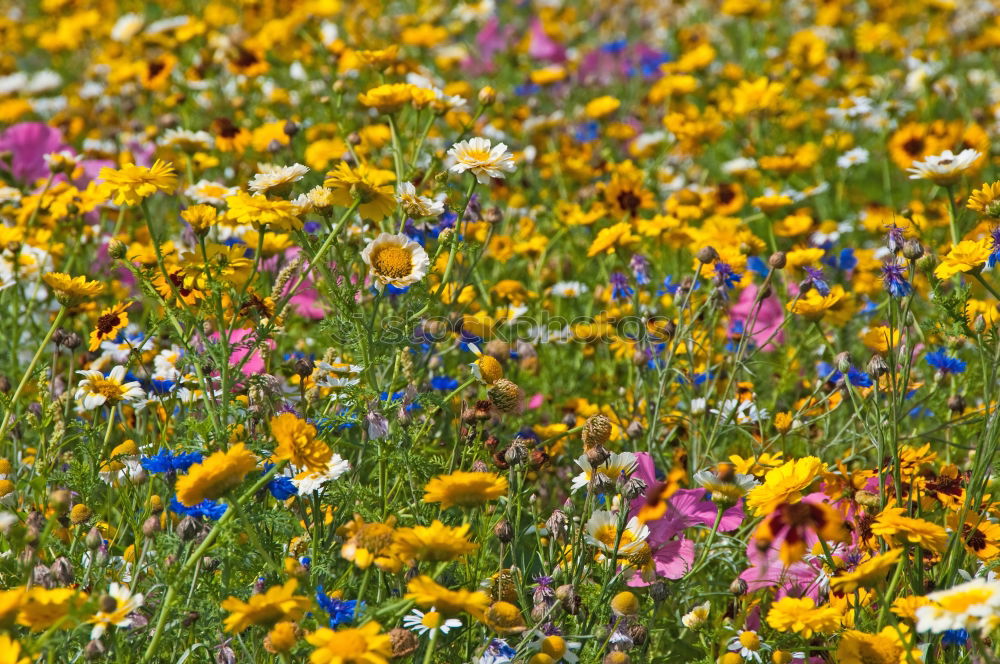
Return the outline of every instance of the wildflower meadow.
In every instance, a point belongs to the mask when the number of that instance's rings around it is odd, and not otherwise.
[[[1000,664],[1000,192],[1000,0],[355,0],[5,0],[0,18],[0,664],[793,664]]]

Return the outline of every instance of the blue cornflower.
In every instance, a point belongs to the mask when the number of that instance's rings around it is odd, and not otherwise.
[[[912,290],[912,286],[905,277],[905,268],[893,261],[887,261],[882,266],[881,270],[883,283],[886,290],[892,297],[902,297],[908,295]]]
[[[267,488],[275,499],[281,500],[285,500],[297,494],[297,488],[293,483],[289,477],[282,475],[276,475],[267,483]],[[273,464],[265,463],[263,468],[265,475],[273,466]]]
[[[364,608],[364,602],[359,607],[357,600],[340,600],[326,595],[323,586],[318,586],[316,594],[317,604],[330,616],[329,627],[334,628],[340,625],[350,623],[354,618],[357,612]]]
[[[578,127],[575,133],[576,140],[582,143],[592,142],[598,139],[600,132],[600,125],[596,122],[586,122]]]
[[[203,456],[199,453],[181,453],[173,456],[167,449],[163,448],[155,456],[147,457],[141,457],[140,462],[141,466],[149,473],[153,473],[182,472],[187,470],[190,466],[203,460]]]
[[[874,383],[870,375],[853,367],[849,367],[847,374],[847,378],[851,385],[858,387],[871,387]]]
[[[827,282],[824,274],[821,269],[813,268],[808,266],[803,268],[807,275],[806,285],[815,288],[820,295],[826,297],[830,292],[830,288]],[[808,291],[808,288],[803,289]]]
[[[715,279],[715,284],[728,290],[733,288],[742,278],[742,274],[735,272],[729,264],[719,260],[714,263]]]
[[[942,645],[947,646],[964,646],[967,642],[969,638],[968,630],[962,629],[957,629],[955,630],[948,630],[943,633],[942,641]]]
[[[991,229],[991,253],[988,258],[987,263],[988,267],[992,268],[1000,258],[1000,226]]]
[[[188,507],[179,502],[176,497],[171,497],[170,510],[178,514],[195,517],[204,517],[214,521],[220,519],[227,510],[227,505],[223,503],[218,503],[208,500],[203,501],[191,507]]]
[[[634,294],[634,290],[630,287],[627,275],[621,272],[613,272],[610,277],[610,283],[612,287],[612,300],[622,299],[626,299],[630,297]]]
[[[439,390],[453,390],[458,387],[459,383],[457,379],[447,376],[436,376],[430,380],[431,388]]]
[[[630,266],[637,284],[641,286],[649,283],[649,262],[645,257],[640,254],[634,254],[630,260]]]
[[[966,368],[966,363],[956,358],[947,356],[943,348],[937,351],[927,354],[926,360],[929,365],[945,374],[955,374],[964,372]]]
[[[769,265],[759,256],[751,256],[747,258],[747,269],[752,272],[762,277],[764,277],[769,273]]]

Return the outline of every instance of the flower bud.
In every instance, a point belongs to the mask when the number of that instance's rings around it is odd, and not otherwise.
[[[178,525],[175,532],[182,541],[191,541],[196,537],[200,528],[198,523],[192,516],[185,516]]]
[[[669,594],[669,590],[666,582],[661,579],[654,581],[649,588],[649,594],[654,603],[659,604],[666,600]]]
[[[93,550],[97,549],[101,544],[103,540],[100,532],[96,527],[92,527],[88,532],[85,538],[85,543],[88,549]]]
[[[551,536],[558,539],[562,538],[566,535],[567,531],[568,518],[562,510],[555,509],[545,523],[546,528]]]
[[[156,516],[149,516],[142,525],[142,531],[145,537],[150,538],[152,537],[161,530],[161,525],[160,518]]]
[[[127,251],[127,246],[122,242],[116,239],[110,241],[108,248],[108,253],[110,257],[117,260],[121,260],[125,258]]]
[[[479,103],[484,106],[489,106],[496,102],[497,94],[496,90],[491,86],[487,85],[480,89],[478,96]]]
[[[503,519],[497,523],[493,530],[494,534],[501,543],[510,543],[514,537],[514,532],[511,525],[507,519]]]
[[[924,254],[924,250],[919,241],[912,239],[905,241],[903,245],[903,255],[907,260],[915,261],[921,258]]]
[[[705,264],[713,262],[719,258],[718,252],[711,246],[705,246],[698,250],[696,257],[700,262]]]
[[[51,564],[50,571],[53,577],[60,586],[68,586],[72,584],[74,580],[74,570],[72,565],[66,557],[60,556]]]
[[[846,373],[851,368],[852,364],[850,354],[846,351],[836,354],[834,359],[834,363],[839,372]]]
[[[772,253],[768,260],[769,267],[775,270],[781,270],[787,265],[787,257],[785,253],[786,252],[779,251]]]
[[[499,378],[487,392],[489,397],[496,409],[502,413],[518,413],[522,407],[523,393],[520,387],[508,379],[504,378]]]
[[[879,378],[887,373],[889,369],[885,359],[880,355],[877,354],[872,356],[872,357],[868,364],[867,369],[868,373],[877,378]]]
[[[630,501],[642,495],[648,487],[645,481],[634,476],[626,481],[622,489],[622,493],[625,498]]]

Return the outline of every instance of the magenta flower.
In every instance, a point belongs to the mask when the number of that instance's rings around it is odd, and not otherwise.
[[[37,180],[48,177],[49,171],[43,155],[70,148],[63,141],[62,132],[58,129],[39,122],[27,122],[13,125],[0,134],[0,151],[7,151],[11,153],[9,172],[19,181],[25,184],[34,184]],[[0,161],[0,168],[8,169],[7,165]]]
[[[231,331],[229,338],[231,350],[229,361],[231,366],[237,366],[249,352],[251,347],[255,346],[255,340],[252,329],[236,329]],[[247,376],[262,373],[265,369],[265,365],[259,350],[254,350],[253,355],[241,368],[242,373]],[[276,343],[269,339],[264,342],[272,349],[276,348]],[[210,336],[215,342],[222,337],[218,332]]]
[[[533,58],[547,61],[555,63],[560,63],[566,61],[566,52],[564,47],[550,37],[545,31],[541,19],[535,18],[531,21],[530,36],[529,55]]]
[[[779,331],[784,318],[784,311],[778,299],[773,295],[764,299],[760,304],[760,308],[753,325],[753,330],[748,331],[755,345],[763,346],[763,350],[773,350],[779,344],[783,342],[783,332]],[[756,285],[750,285],[742,291],[738,301],[730,308],[731,319],[734,323],[749,324],[749,319],[755,307],[754,302],[757,296],[757,289]]]
[[[685,529],[699,525],[710,528],[714,523],[719,509],[708,498],[708,493],[705,489],[679,490],[663,503],[662,494],[665,484],[657,480],[653,461],[648,453],[641,452],[637,455],[637,468],[632,477],[645,481],[647,488],[645,494],[634,499],[630,506],[630,516],[637,516],[643,508],[657,506],[663,513],[657,518],[649,519],[644,523],[649,529],[649,535],[646,541],[652,553],[651,569],[643,570],[644,574],[636,575],[629,581],[629,586],[646,586],[657,577],[679,579],[689,571],[695,559],[695,548],[693,542],[684,536]],[[744,515],[741,507],[735,506],[724,511],[719,530],[726,531],[735,529],[742,523]]]

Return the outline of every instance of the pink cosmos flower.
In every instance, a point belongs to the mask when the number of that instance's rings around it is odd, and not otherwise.
[[[695,544],[684,536],[684,529],[699,525],[710,527],[714,524],[719,509],[708,497],[708,492],[703,489],[682,490],[673,494],[668,500],[663,514],[660,518],[647,521],[645,525],[649,528],[648,544],[652,552],[652,562],[656,576],[679,580],[689,571],[695,560]],[[631,501],[630,516],[636,516],[645,505],[658,502],[664,484],[657,479],[654,464],[649,453],[641,452],[637,455],[637,468],[632,477],[642,479],[647,485],[647,493]],[[741,507],[735,506],[724,511],[720,526],[721,531],[733,530],[741,524],[744,516]],[[651,581],[649,576],[635,575],[629,582],[629,586],[647,586]]]
[[[235,329],[230,333],[229,340],[232,349],[229,360],[231,366],[237,366],[248,353],[255,341],[252,329]],[[254,350],[252,357],[241,367],[241,372],[247,376],[261,373],[265,370],[265,365],[259,350]],[[264,342],[272,349],[276,348],[276,343],[269,339]],[[214,340],[218,340],[222,337],[218,332],[210,336]]]
[[[62,132],[58,129],[39,122],[26,122],[13,125],[0,134],[0,151],[7,151],[11,153],[9,172],[18,180],[26,184],[31,184],[40,179],[49,177],[49,170],[43,155],[70,148],[63,141]],[[6,165],[0,162],[0,168],[8,169]]]
[[[528,52],[531,57],[539,60],[543,60],[555,63],[563,63],[566,59],[566,52],[564,47],[550,37],[546,32],[540,19],[534,18],[531,23],[530,30],[530,43]]]
[[[779,344],[783,342],[784,335],[779,330],[784,318],[784,311],[781,304],[775,296],[771,295],[762,301],[753,326],[753,330],[749,331],[752,341],[759,346],[763,345],[763,350],[773,350]],[[738,300],[730,309],[730,313],[732,322],[747,325],[754,308],[754,301],[758,294],[757,285],[750,285],[742,291]]]

